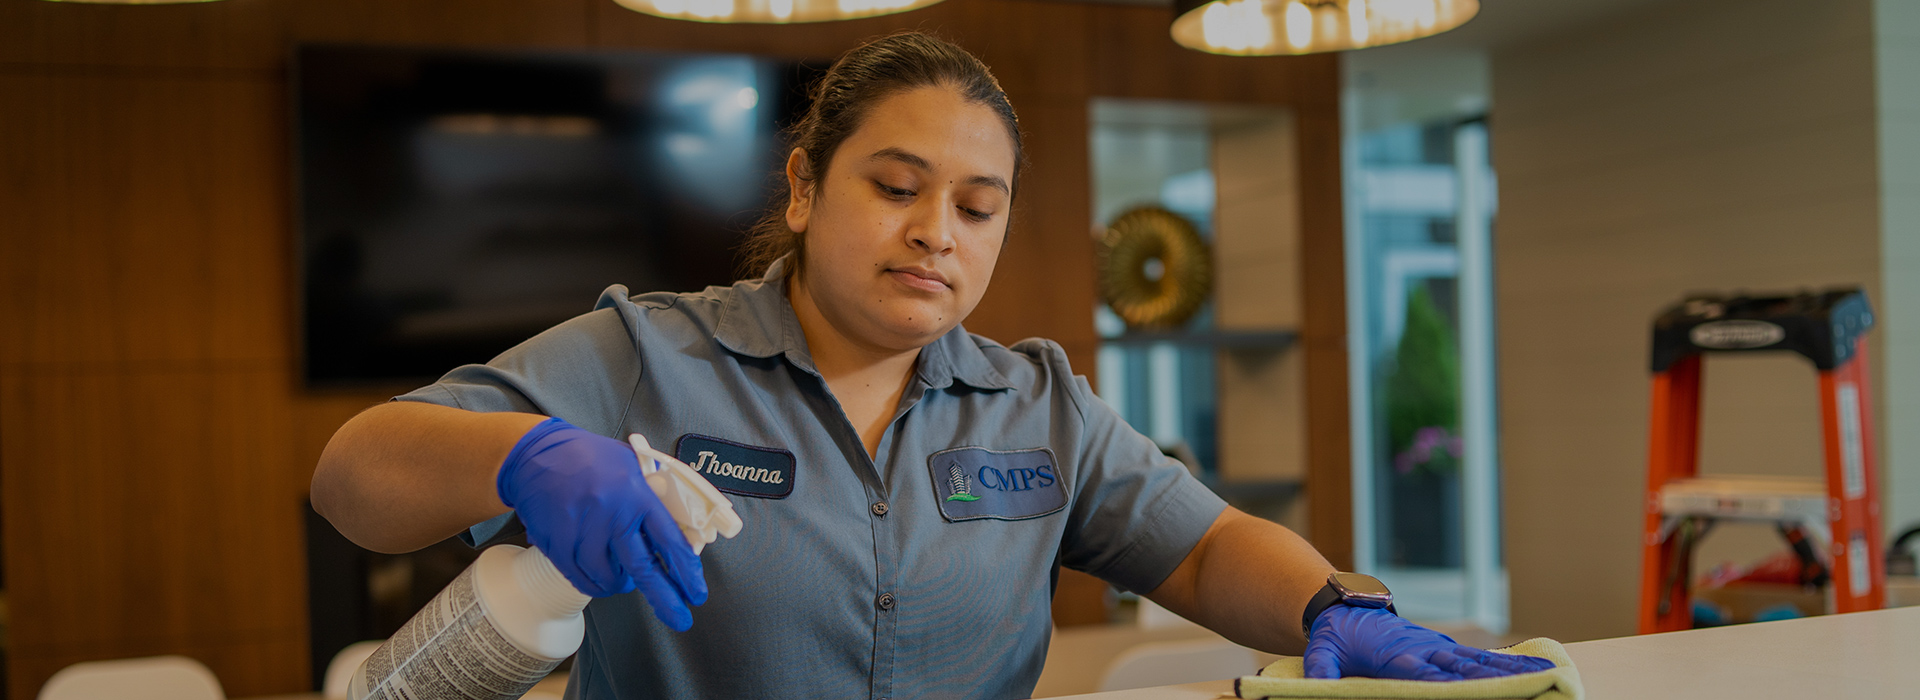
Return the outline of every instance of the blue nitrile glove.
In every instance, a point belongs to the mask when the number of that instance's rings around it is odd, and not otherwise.
[[[1459,644],[1451,638],[1405,620],[1383,609],[1333,605],[1314,619],[1304,660],[1307,678],[1336,679],[1346,676],[1432,681],[1446,681],[1503,676],[1547,670],[1555,666],[1550,660],[1535,657],[1495,653]]]
[[[586,431],[557,418],[549,418],[524,434],[504,461],[496,480],[501,501],[515,509],[531,541],[579,591],[596,598],[640,590],[661,622],[680,632],[691,627],[690,605],[704,604],[708,594],[700,562],[673,518],[644,479],[634,451],[625,443]]]

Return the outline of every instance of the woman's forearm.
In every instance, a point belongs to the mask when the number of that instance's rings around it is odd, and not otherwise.
[[[1147,597],[1239,644],[1272,653],[1297,655],[1303,652],[1306,642],[1300,619],[1309,600],[1324,584],[1334,568],[1308,542],[1287,528],[1228,507],[1214,523],[1207,534],[1170,577]]]
[[[348,421],[332,436],[315,470],[311,491],[314,508],[352,542],[371,550],[390,553],[412,551],[434,543],[508,510],[498,497],[495,482],[499,467],[520,437],[546,416],[520,413],[479,413],[415,402],[391,402],[368,409]]]

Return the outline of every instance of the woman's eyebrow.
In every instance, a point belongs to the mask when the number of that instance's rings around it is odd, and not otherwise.
[[[889,160],[899,162],[924,171],[934,170],[932,164],[924,158],[897,147],[888,147],[878,151],[868,157],[869,162]]]
[[[997,189],[1006,195],[1010,195],[1010,188],[1003,178],[997,176],[983,175],[975,175],[966,179],[966,183],[970,185],[974,185],[991,187]]]
[[[866,159],[870,162],[881,161],[892,161],[901,163],[925,172],[930,172],[934,169],[931,163],[922,157],[897,147],[888,147],[875,152]],[[966,184],[991,187],[999,190],[1004,194],[1010,194],[1010,187],[1003,178],[991,175],[975,175],[965,179]]]

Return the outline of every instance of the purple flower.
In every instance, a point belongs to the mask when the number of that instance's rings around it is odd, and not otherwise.
[[[1394,457],[1394,467],[1398,473],[1409,474],[1418,467],[1428,465],[1437,459],[1440,451],[1454,459],[1459,459],[1463,453],[1462,440],[1445,427],[1429,426],[1417,430],[1414,435],[1412,444]]]

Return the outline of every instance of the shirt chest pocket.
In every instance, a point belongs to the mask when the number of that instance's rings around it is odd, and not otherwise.
[[[945,450],[928,456],[928,467],[938,508],[945,519],[953,523],[986,519],[1012,521],[1044,517],[1062,510],[1067,504],[1067,491],[1059,464],[1052,450],[1044,447],[1013,450],[998,450],[982,447],[969,446]]]

